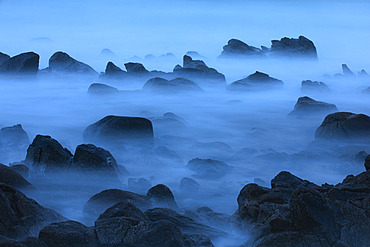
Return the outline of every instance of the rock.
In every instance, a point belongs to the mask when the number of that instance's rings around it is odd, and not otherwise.
[[[62,147],[60,143],[49,136],[37,135],[27,150],[27,155],[25,160],[26,164],[27,164],[36,168],[41,167],[46,172],[57,172],[57,171],[69,169],[71,165],[72,153],[67,149]]]
[[[33,187],[30,183],[17,172],[12,169],[6,165],[0,164],[0,183],[3,183],[16,188],[19,189],[32,189]]]
[[[185,244],[186,247],[214,247],[213,243],[211,241],[207,236],[200,234],[184,234]]]
[[[201,159],[197,158],[189,161],[187,165],[187,168],[195,172],[196,172],[196,177],[210,179],[215,179],[220,178],[226,175],[231,169],[231,167],[225,163],[221,161],[210,159]]]
[[[0,52],[0,67],[1,65],[2,64],[10,59],[11,57],[8,55]]]
[[[363,68],[362,70],[358,72],[358,75],[359,77],[368,78],[369,75],[368,74]]]
[[[366,169],[366,171],[369,171],[370,169],[370,155],[368,155],[365,160],[365,164],[364,165]]]
[[[100,220],[119,217],[124,217],[134,219],[140,221],[149,221],[149,218],[139,209],[132,204],[128,202],[119,202],[106,210],[106,211],[99,216],[98,220]]]
[[[220,229],[223,229],[228,228],[228,229],[232,228],[232,220],[231,216],[226,214],[220,213],[214,211],[208,207],[201,207],[195,210],[186,210],[184,215],[191,218],[196,221],[206,225]]]
[[[156,77],[149,80],[144,84],[143,89],[143,90],[152,92],[161,93],[170,93],[191,92],[199,92],[203,91],[196,83],[190,80],[183,78],[178,78],[170,80],[170,81],[162,78]]]
[[[0,73],[15,74],[15,73],[22,74],[28,74],[33,75],[37,73],[38,72],[39,62],[39,55],[33,52],[26,52],[28,53],[23,53],[4,61],[3,62],[0,67]]]
[[[150,209],[145,212],[149,219],[154,222],[163,220],[168,221],[176,225],[183,233],[190,234],[203,234],[212,238],[216,238],[225,235],[225,233],[221,231],[211,227],[202,224],[197,222],[190,218],[180,214],[175,211],[171,209],[165,208],[153,208],[155,209]]]
[[[348,112],[338,112],[326,116],[324,120],[320,126],[316,131],[315,136],[316,139],[337,139],[348,140],[355,139],[359,140],[361,139],[365,140],[369,140],[370,134],[370,117],[366,115],[362,114],[356,114]]]
[[[174,197],[171,190],[165,185],[161,184],[159,184],[149,189],[147,193],[147,197],[151,199],[155,205],[168,208],[177,209],[178,207]]]
[[[345,76],[355,76],[355,74],[350,70],[346,64],[342,64],[342,69],[344,77]]]
[[[20,164],[13,164],[8,167],[22,176],[22,177],[27,178],[29,177],[29,169],[26,165]]]
[[[93,76],[97,76],[98,74],[95,70],[88,65],[79,61],[78,61],[71,57],[66,53],[60,51],[55,53],[50,57],[48,70],[54,72],[66,73],[77,74],[89,75]]]
[[[42,229],[39,234],[39,239],[46,243],[48,246],[59,247],[66,247],[70,246],[79,247],[97,247],[98,245],[94,230],[78,222],[74,221],[66,221],[64,222],[54,223],[47,226]]]
[[[28,238],[21,241],[19,241],[0,236],[0,247],[48,247],[46,244],[37,238],[33,237]]]
[[[105,71],[105,76],[111,78],[118,78],[123,76],[127,73],[121,69],[112,62],[108,62]]]
[[[257,71],[253,74],[252,74],[245,78],[234,82],[230,84],[227,88],[230,90],[252,90],[261,89],[278,88],[282,86],[284,84],[283,81],[270,77],[269,75],[258,71]]]
[[[114,57],[117,55],[111,50],[107,48],[105,48],[101,50],[100,54],[105,56]]]
[[[133,117],[115,116],[111,115],[107,116],[95,123],[90,125],[84,130],[83,137],[85,141],[100,145],[101,144],[105,144],[114,146],[119,145],[126,143],[136,143],[151,144],[153,141],[153,129],[151,121],[147,119],[138,117]]]
[[[88,94],[100,95],[104,95],[115,94],[119,92],[119,90],[118,89],[105,84],[98,83],[94,83],[90,85],[88,89]]]
[[[183,77],[189,79],[193,79],[197,81],[197,82],[201,82],[205,80],[215,83],[218,82],[225,82],[225,76],[217,71],[217,70],[213,68],[209,68],[202,60],[193,60],[190,56],[184,55],[183,60],[183,67],[179,66],[181,65],[176,65],[173,71],[174,76]]]
[[[317,101],[309,97],[305,96],[303,97],[299,97],[294,107],[294,110],[287,115],[294,116],[299,116],[304,117],[309,115],[320,114],[326,114],[334,112],[337,112],[338,110],[335,104],[330,104],[325,102]]]
[[[194,193],[199,191],[201,186],[196,181],[191,178],[190,178],[185,177],[181,179],[180,184],[180,189],[185,192],[189,192]]]
[[[135,75],[146,75],[150,72],[140,63],[135,63],[129,62],[131,63],[126,63],[124,64],[127,71],[127,73]]]
[[[14,149],[19,149],[26,148],[29,144],[29,139],[27,134],[23,129],[21,124],[19,124],[9,127],[5,127],[0,129],[0,148],[3,147],[8,147]]]
[[[264,57],[264,54],[262,50],[258,48],[251,46],[250,46],[243,42],[237,39],[232,39],[228,41],[228,44],[223,47],[223,50],[220,56],[221,57]]]
[[[290,189],[293,190],[299,187],[303,186],[308,187],[306,186],[311,186],[315,185],[306,180],[303,180],[297,177],[286,171],[282,171],[271,180],[271,188],[275,189],[276,188]]]
[[[146,193],[152,186],[151,182],[148,180],[144,178],[134,179],[136,178],[129,178],[128,181],[128,189],[131,191],[138,193]]]
[[[305,37],[303,36],[299,36],[298,39],[285,37],[279,40],[272,40],[272,45],[270,51],[270,52],[272,56],[292,57],[299,57],[317,59],[317,53],[316,48],[313,42]]]
[[[167,134],[183,132],[187,127],[185,120],[175,114],[171,112],[167,112],[161,116],[155,117],[151,117],[150,119],[152,122],[155,129],[159,136]]]
[[[35,201],[25,196],[24,194],[9,186],[4,184],[0,184],[0,225],[0,235],[10,238],[17,239],[22,239],[31,236],[36,236],[42,228],[51,223],[67,220],[55,211],[42,207]]]
[[[305,81],[302,81],[301,91],[304,92],[315,92],[313,91],[321,92],[325,92],[329,91],[329,89],[327,85],[325,83],[321,82],[308,80],[303,80]]]
[[[130,192],[117,189],[111,189],[105,190],[100,192],[91,197],[87,202],[84,207],[84,213],[88,216],[95,217],[104,212],[108,208],[114,205],[119,202],[127,202],[131,203],[137,207],[144,210],[150,207],[151,203],[149,199],[145,196],[144,196]]]

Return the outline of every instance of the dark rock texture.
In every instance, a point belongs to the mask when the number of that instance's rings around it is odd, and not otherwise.
[[[227,45],[224,46],[221,54],[220,57],[258,57],[265,56],[262,50],[258,48],[251,46],[250,46],[243,42],[237,39],[232,39],[228,41]]]
[[[220,178],[226,175],[231,169],[231,167],[225,163],[221,161],[210,159],[201,159],[197,158],[189,161],[187,165],[187,168],[195,172],[196,172],[196,177],[210,179],[215,179]]]
[[[149,80],[144,84],[143,89],[143,90],[152,92],[161,93],[170,93],[191,92],[201,92],[202,90],[196,83],[190,80],[183,78],[177,78],[170,80],[163,79],[163,78],[156,77]]]
[[[302,81],[301,91],[304,92],[325,92],[329,91],[329,89],[327,85],[325,83],[321,82],[308,80],[303,80],[305,81]]]
[[[364,139],[363,140],[368,141],[370,137],[370,117],[366,115],[362,114],[356,114],[348,112],[339,112],[327,115],[324,120],[320,126],[316,131],[315,136],[316,139],[336,139],[349,140],[353,139],[358,140]]]
[[[370,234],[367,227],[370,223],[369,207],[370,193],[370,174],[368,171],[352,177],[335,186],[327,184],[320,186],[299,178],[287,172],[280,172],[271,182],[271,189],[252,184],[246,185],[241,191],[238,197],[238,209],[234,216],[240,219],[242,224],[246,224],[252,233],[252,237],[244,246],[326,246],[366,246],[370,240]]]
[[[70,73],[75,74],[88,75],[97,76],[98,74],[95,70],[88,65],[79,61],[76,60],[68,55],[67,53],[58,51],[60,52],[55,53],[50,57],[48,70],[53,72]]]
[[[27,155],[25,161],[28,165],[45,169],[45,172],[56,172],[62,169],[64,170],[70,168],[72,155],[68,149],[62,147],[60,143],[49,136],[37,135],[27,150]]]
[[[11,57],[8,55],[0,52],[0,67],[1,65],[2,64],[10,59]]]
[[[24,53],[14,56],[7,60],[3,60],[3,61],[0,66],[0,73],[17,74],[30,74],[32,75],[37,73],[38,72],[39,62],[39,55],[33,52],[26,52],[28,53]]]
[[[339,111],[338,110],[336,106],[337,105],[327,103],[325,102],[317,101],[309,97],[306,96],[298,98],[297,102],[294,107],[293,111],[288,114],[291,116],[299,116],[303,117],[316,114],[326,114]]]
[[[124,71],[113,63],[114,62],[108,62],[106,66],[105,72],[105,76],[109,77],[110,78],[120,78],[126,75],[126,72]]]
[[[228,84],[228,89],[231,90],[241,91],[246,90],[270,89],[276,88],[280,88],[284,84],[283,81],[270,77],[269,75],[258,71],[257,71],[253,74],[252,74],[245,78],[234,82],[229,85]]]
[[[168,208],[177,209],[178,207],[173,194],[171,190],[165,185],[161,184],[159,184],[149,189],[147,193],[147,197],[151,199],[156,206],[164,207]]]
[[[114,116],[110,115],[105,117],[97,122],[88,126],[84,131],[83,135],[85,142],[91,142],[95,144],[103,144],[114,145],[128,143],[138,143],[151,144],[153,141],[153,129],[151,121],[147,119],[138,117],[134,117]]]
[[[105,84],[99,83],[94,83],[90,85],[88,89],[88,94],[100,95],[104,95],[115,94],[119,92],[119,90],[118,89]]]
[[[64,217],[52,210],[42,207],[35,201],[26,197],[24,194],[9,186],[4,184],[0,184],[0,235],[10,238],[21,239],[31,236],[36,236],[40,230],[48,224],[65,220]]]
[[[56,247],[67,247],[71,246],[76,247],[97,247],[98,245],[97,239],[95,235],[94,229],[87,227],[79,222],[73,221],[66,221],[64,222],[54,223],[47,226],[42,229],[39,234],[39,239],[41,240],[49,246]]]
[[[127,71],[127,73],[131,74],[140,75],[146,75],[150,72],[140,63],[135,63],[132,62],[124,64]]]
[[[280,40],[272,40],[272,45],[270,51],[272,56],[294,57],[301,57],[317,59],[317,53],[316,48],[313,42],[305,37],[303,36],[299,36],[298,39],[285,37]]]
[[[17,172],[15,171],[11,168],[5,165],[1,164],[0,165],[0,182],[19,189],[32,189],[33,187],[30,183]]]
[[[349,68],[346,64],[342,64],[342,69],[344,77],[345,76],[349,76],[354,77],[355,75]]]

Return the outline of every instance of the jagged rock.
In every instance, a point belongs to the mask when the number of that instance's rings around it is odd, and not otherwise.
[[[9,168],[21,175],[21,176],[25,178],[29,177],[29,169],[26,165],[20,164],[13,164],[9,166]]]
[[[94,229],[87,227],[79,222],[73,221],[66,221],[64,222],[54,223],[47,226],[42,229],[39,234],[39,239],[41,240],[49,246],[58,247],[66,247],[70,246],[77,247],[97,247],[98,245],[97,239],[95,235]]]
[[[135,75],[146,75],[150,72],[140,63],[135,63],[129,62],[131,63],[126,63],[124,64],[127,71],[127,73]]]
[[[14,149],[21,149],[27,147],[29,144],[29,139],[27,134],[23,129],[21,124],[19,124],[9,127],[5,127],[0,129],[0,148],[3,147],[8,147]]]
[[[147,193],[147,197],[151,199],[155,205],[162,207],[166,207],[170,208],[177,209],[178,207],[172,192],[167,186],[162,184],[159,184],[149,189]]]
[[[151,144],[153,141],[153,129],[151,121],[147,119],[138,117],[134,117],[114,116],[110,115],[105,117],[97,122],[88,126],[83,133],[83,137],[86,142],[88,142],[100,145],[105,145],[112,146],[121,145],[125,143],[136,143]]]
[[[124,76],[127,73],[121,69],[112,62],[108,62],[105,71],[105,76],[111,78],[115,78]]]
[[[0,68],[0,73],[17,74],[15,73],[24,74],[35,74],[38,72],[39,62],[39,55],[33,52],[26,52],[28,53],[23,53],[2,62]]]
[[[0,234],[2,236],[15,239],[23,239],[30,236],[36,236],[43,227],[51,223],[67,220],[55,211],[42,207],[35,201],[25,196],[24,194],[9,186],[4,184],[0,184]]]
[[[191,178],[190,178],[185,177],[181,179],[180,184],[180,189],[185,192],[189,192],[194,193],[199,191],[201,186],[196,181]]]
[[[330,104],[325,102],[317,101],[309,97],[306,96],[298,98],[297,102],[294,107],[293,111],[288,114],[291,116],[299,116],[304,117],[309,115],[318,114],[326,114],[334,112],[337,112],[338,110],[335,104]]]
[[[88,89],[88,94],[100,95],[104,95],[115,94],[119,92],[119,90],[118,89],[105,84],[99,83],[94,83],[90,85]]]
[[[105,190],[98,193],[91,197],[85,205],[84,208],[84,212],[87,216],[91,216],[93,217],[97,216],[102,213],[108,208],[114,205],[119,202],[129,202],[141,209],[148,209],[151,205],[151,201],[145,196],[144,196],[130,192],[117,189],[108,189],[110,190]]]
[[[156,77],[151,79],[150,79],[144,84],[143,89],[143,90],[152,92],[163,93],[171,93],[190,92],[201,92],[202,90],[196,83],[190,80],[183,78],[177,78],[170,80],[163,79],[163,78]]]
[[[262,50],[258,48],[251,46],[250,46],[243,42],[237,39],[232,39],[228,41],[228,44],[223,47],[223,50],[220,56],[221,57],[264,57],[264,54]]]
[[[366,115],[362,114],[356,114],[348,112],[338,112],[326,116],[324,120],[320,126],[316,131],[315,136],[316,139],[344,139],[348,140],[353,139],[359,139],[369,140],[370,136],[370,117]]]
[[[46,171],[44,172],[56,172],[60,170],[65,170],[70,168],[72,155],[68,149],[62,147],[60,143],[49,136],[37,135],[27,150],[27,155],[25,160],[26,164],[27,164],[36,168],[40,167]]]
[[[321,82],[308,80],[303,80],[305,81],[302,81],[301,91],[304,92],[312,92],[316,91],[321,92],[325,92],[329,91],[329,89],[327,85],[325,83]]]
[[[269,75],[258,71],[257,71],[253,74],[252,74],[245,78],[234,82],[229,85],[228,84],[228,89],[231,90],[252,90],[261,89],[278,88],[282,86],[284,84],[283,81],[270,77]]]
[[[342,69],[344,77],[345,76],[355,76],[355,74],[350,70],[346,64],[342,64]]]
[[[144,178],[134,179],[136,178],[129,178],[128,181],[128,188],[131,192],[132,191],[139,193],[146,193],[152,186],[151,182],[148,180]]]
[[[272,40],[272,45],[270,51],[270,52],[272,56],[295,57],[301,57],[317,59],[317,53],[316,48],[313,42],[305,37],[303,36],[299,36],[298,39],[285,37],[279,40]]]
[[[223,177],[227,173],[231,170],[231,167],[225,163],[221,161],[210,159],[201,159],[197,158],[189,161],[187,165],[187,168],[195,172],[196,172],[196,177],[210,179],[215,179]]]
[[[193,60],[190,56],[184,55],[183,60],[183,67],[179,66],[181,65],[176,65],[173,71],[173,74],[180,77],[184,77],[189,79],[193,79],[197,81],[201,82],[205,80],[216,82],[225,82],[225,76],[217,71],[217,70],[213,68],[209,68],[202,60]]]
[[[275,189],[279,188],[286,189],[291,189],[293,190],[301,186],[305,186],[306,187],[315,185],[306,180],[303,180],[297,177],[286,171],[282,171],[271,180],[271,188]]]
[[[33,187],[30,183],[17,172],[12,169],[6,165],[0,164],[0,182],[19,189],[32,189]]]
[[[68,73],[77,74],[83,74],[88,75],[97,76],[98,74],[95,70],[88,65],[79,61],[76,60],[68,55],[67,53],[58,51],[60,52],[55,53],[50,57],[48,70],[54,72]]]
[[[212,238],[216,238],[225,235],[225,233],[221,231],[211,227],[201,224],[190,218],[186,216],[182,215],[171,209],[165,208],[153,208],[155,209],[150,209],[145,212],[149,219],[154,222],[164,220],[168,221],[174,224],[184,233],[189,234],[193,234],[198,233],[203,234]]]
[[[8,55],[0,52],[0,67],[1,65],[2,64],[10,59],[11,57]]]

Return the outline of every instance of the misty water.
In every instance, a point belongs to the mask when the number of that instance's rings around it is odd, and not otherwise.
[[[370,19],[370,1],[226,1],[217,0],[185,1],[32,1],[0,1],[1,52],[12,56],[28,50],[40,54],[40,69],[47,67],[50,56],[57,51],[64,51],[76,59],[90,65],[98,72],[104,71],[107,62],[112,61],[123,69],[123,63],[135,61],[143,63],[148,70],[172,71],[174,65],[182,63],[182,56],[188,51],[197,51],[208,66],[215,68],[226,76],[227,85],[260,70],[285,82],[281,89],[237,93],[218,88],[201,85],[205,92],[196,94],[157,95],[139,92],[146,80],[121,81],[117,80],[103,82],[126,92],[118,95],[96,96],[87,94],[88,86],[99,79],[90,80],[73,76],[41,77],[31,80],[0,78],[0,127],[11,126],[20,123],[29,135],[30,141],[38,134],[50,135],[73,153],[77,145],[84,143],[82,133],[87,126],[108,115],[139,116],[152,119],[155,139],[154,149],[163,146],[173,151],[172,155],[161,155],[145,147],[111,151],[117,162],[128,170],[129,175],[121,175],[122,189],[127,189],[128,178],[146,178],[154,185],[162,183],[171,188],[179,207],[191,209],[207,206],[218,212],[233,214],[237,208],[237,196],[243,186],[255,181],[269,188],[270,181],[279,171],[286,170],[302,178],[320,184],[324,183],[335,184],[341,182],[345,176],[363,171],[363,163],[345,158],[362,151],[370,152],[370,144],[344,144],[334,147],[314,142],[315,131],[326,115],[297,119],[287,117],[299,97],[306,95],[301,90],[301,81],[306,79],[324,81],[330,89],[329,93],[311,93],[306,96],[337,105],[339,110],[370,115],[369,96],[360,92],[370,86],[370,79],[336,77],[332,75],[341,72],[341,64],[346,63],[355,73],[362,69],[370,71]],[[54,209],[70,219],[84,222],[82,209],[89,197],[105,188],[105,184],[84,186],[70,181],[35,176],[28,179],[39,189],[27,195],[45,206]],[[222,48],[230,38],[237,38],[253,46],[270,46],[270,40],[303,35],[315,42],[319,59],[315,61],[272,59],[219,59]],[[223,161],[233,168],[223,178],[205,179],[194,177],[194,172],[186,168],[187,162],[194,158],[210,158]],[[180,190],[179,183],[183,177],[192,177],[202,186],[198,193],[185,193]],[[159,120],[168,111],[182,118],[181,123],[170,125]],[[0,161],[5,164],[24,160],[26,153],[22,153]],[[110,56],[99,54],[105,47],[117,54]],[[170,52],[177,57],[159,57]],[[147,54],[153,54],[157,58],[143,59]],[[235,244],[241,244],[246,240],[237,240]]]

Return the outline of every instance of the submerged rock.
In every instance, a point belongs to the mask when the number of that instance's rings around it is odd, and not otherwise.
[[[299,116],[304,117],[309,115],[318,114],[327,114],[333,112],[337,112],[338,110],[336,106],[336,105],[323,102],[319,101],[317,101],[309,97],[305,96],[303,97],[298,98],[297,102],[294,107],[293,111],[288,114],[291,116]]]
[[[105,117],[97,122],[88,126],[83,133],[83,137],[86,142],[94,143],[100,145],[106,145],[110,146],[121,145],[127,143],[136,143],[151,144],[153,141],[153,129],[151,121],[147,119],[139,117],[135,117],[115,116],[110,115]]]
[[[3,62],[0,65],[0,73],[15,74],[28,74],[33,75],[37,73],[38,72],[39,62],[39,55],[33,52],[26,52],[28,53],[23,53],[10,58],[11,59],[5,60],[3,58]]]
[[[170,80],[168,80],[161,78],[157,77],[149,80],[144,84],[143,89],[143,90],[152,92],[163,93],[170,93],[191,92],[201,92],[202,90],[196,83],[190,80],[183,78],[178,78]]]
[[[100,95],[104,95],[115,94],[119,92],[119,90],[118,89],[105,84],[99,83],[94,83],[90,85],[88,89],[88,94]]]
[[[53,72],[68,73],[86,75],[90,75],[97,76],[98,74],[95,70],[88,65],[79,61],[76,60],[68,55],[67,53],[58,51],[60,52],[55,53],[50,57],[48,70]]]
[[[140,179],[133,178],[129,178],[128,181],[128,188],[131,192],[132,191],[139,193],[146,193],[152,186],[151,182],[148,180],[144,178],[138,178]]]
[[[147,193],[147,197],[152,200],[155,206],[177,209],[178,207],[173,194],[171,190],[165,185],[161,184],[159,184],[149,189]]]
[[[5,127],[0,129],[0,147],[7,147],[19,149],[26,147],[29,145],[29,139],[27,134],[23,129],[21,124],[19,124],[9,127]]]
[[[329,89],[327,85],[325,83],[321,82],[308,80],[303,80],[305,81],[302,81],[301,91],[304,92],[315,92],[313,91],[321,92],[325,92],[329,91]]]
[[[345,76],[355,76],[355,75],[349,68],[346,64],[342,64],[342,69],[344,77]]]
[[[180,184],[180,190],[185,191],[183,192],[188,192],[195,193],[199,191],[201,187],[198,182],[191,178],[189,178],[185,177],[181,179]]]
[[[225,163],[221,161],[210,159],[201,159],[197,158],[189,161],[187,165],[187,168],[195,172],[196,172],[196,177],[210,179],[215,179],[220,178],[226,175],[231,169],[231,167]]]
[[[278,88],[284,85],[283,81],[270,77],[269,75],[258,71],[257,71],[253,74],[252,74],[245,78],[234,82],[229,85],[228,84],[228,89],[231,90],[248,90],[265,89]]]
[[[333,139],[349,140],[353,139],[358,140],[363,140],[368,141],[370,137],[370,117],[366,115],[362,114],[356,114],[348,112],[336,112],[338,113],[329,114],[318,128],[316,131],[315,136],[316,139]]]

